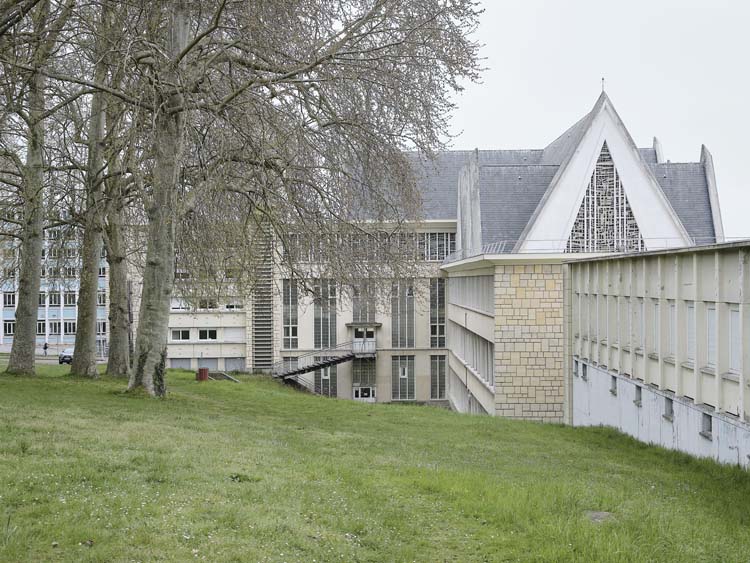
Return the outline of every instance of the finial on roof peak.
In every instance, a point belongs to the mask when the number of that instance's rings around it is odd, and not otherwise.
[[[602,92],[605,92],[605,79],[603,76],[601,79],[601,88]]]

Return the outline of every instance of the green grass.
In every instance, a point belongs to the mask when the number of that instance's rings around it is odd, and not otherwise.
[[[188,372],[169,372],[170,398],[160,401],[121,393],[125,383],[107,378],[95,382],[63,376],[68,366],[44,366],[38,378],[0,377],[0,561],[435,561],[750,561],[750,474],[646,446],[605,429],[580,429],[460,415],[429,407],[357,404],[319,398],[292,391],[264,378],[247,378],[240,385],[229,382],[196,383]],[[593,524],[584,513],[591,510],[612,511],[613,520]]]

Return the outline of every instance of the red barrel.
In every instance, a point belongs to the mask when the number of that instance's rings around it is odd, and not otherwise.
[[[197,373],[196,376],[196,380],[199,381],[207,381],[208,379],[209,373],[209,369],[207,368],[199,368]]]

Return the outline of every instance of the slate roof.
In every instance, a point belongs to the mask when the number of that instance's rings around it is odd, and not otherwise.
[[[716,241],[707,181],[704,167],[702,163],[664,163],[658,164],[654,162],[649,165],[651,170],[681,221],[696,244],[708,244]]]
[[[505,241],[508,252],[521,235],[558,169],[570,156],[581,140],[591,114],[587,114],[544,149],[504,150],[478,150],[480,170],[480,203],[483,245]],[[686,230],[697,244],[716,242],[705,170],[702,163],[657,163],[656,152],[653,148],[639,148],[640,156],[649,167]],[[423,201],[423,218],[428,219],[457,220],[457,189],[460,170],[468,163],[473,151],[447,151],[440,154],[432,161],[420,160],[415,154],[411,155]]]

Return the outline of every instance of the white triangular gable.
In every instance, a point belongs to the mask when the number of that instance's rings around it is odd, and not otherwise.
[[[607,97],[603,94],[590,116],[589,125],[578,146],[568,160],[561,165],[517,246],[517,252],[565,252],[568,240],[602,148],[606,142],[647,250],[677,247],[693,244],[690,237],[666,198],[648,166],[642,161],[638,150]]]

